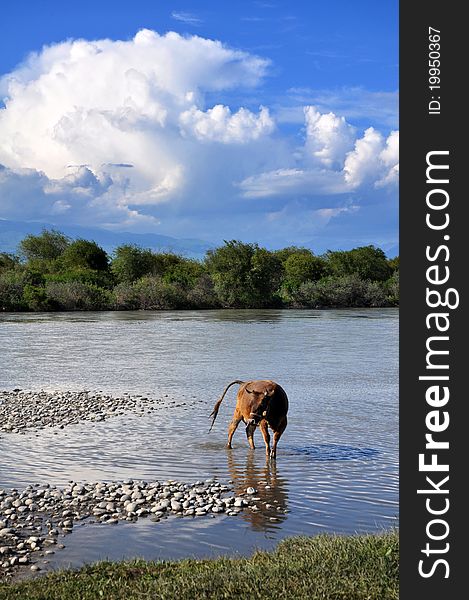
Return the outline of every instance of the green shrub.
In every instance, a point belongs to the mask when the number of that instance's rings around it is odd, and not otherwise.
[[[70,244],[70,239],[60,232],[53,229],[49,230],[43,229],[42,233],[38,235],[29,234],[19,243],[19,252],[28,262],[33,261],[51,261],[55,260],[61,256]]]
[[[236,308],[259,308],[272,306],[279,302],[277,294],[280,285],[282,274],[282,264],[280,259],[273,253],[255,244],[247,244],[236,240],[226,241],[223,247],[208,251],[205,263],[214,283],[214,288],[220,303],[223,307]]]
[[[164,281],[159,277],[147,276],[136,282],[133,286],[138,303],[138,307],[144,310],[164,310],[186,308],[188,303],[186,295],[178,286]]]
[[[364,281],[355,275],[349,275],[340,277],[330,277],[324,278],[317,282],[309,281],[301,285],[298,291],[294,296],[293,301],[296,306],[311,308],[334,307],[382,307],[388,305],[386,294],[383,288],[378,282]]]
[[[56,309],[56,304],[48,296],[44,286],[36,286],[28,284],[24,287],[23,298],[28,309],[34,311],[48,311]]]
[[[154,255],[150,249],[142,249],[135,245],[131,244],[118,246],[114,251],[111,265],[111,269],[119,283],[131,283],[146,275],[151,274],[154,266]]]
[[[94,270],[82,267],[82,268],[77,267],[59,272],[46,274],[44,277],[46,281],[66,283],[75,282],[79,282],[96,286],[101,288],[112,289],[115,283],[113,275],[110,271]]]
[[[382,249],[370,245],[368,246],[360,247],[347,251],[328,251],[325,255],[325,259],[332,275],[336,276],[357,275],[361,280],[383,281],[387,280],[392,274],[392,269]]]
[[[105,251],[95,242],[82,239],[77,239],[69,244],[60,256],[60,262],[65,270],[76,269],[89,269],[99,271],[105,271],[109,269],[109,260]]]
[[[174,283],[185,289],[188,289],[194,287],[199,278],[205,273],[205,267],[199,262],[195,260],[182,259],[177,263],[168,267],[168,268],[163,276],[163,280],[168,283]]]
[[[387,293],[388,302],[393,306],[397,306],[399,303],[400,294],[399,289],[399,270],[396,270],[393,274],[390,279],[385,282],[385,289]]]
[[[20,280],[18,278],[10,277],[8,272],[7,274],[0,276],[0,311],[20,311],[27,310],[27,305],[23,297],[24,287],[24,283]]]
[[[113,300],[112,302],[114,310],[135,310],[141,308],[139,295],[135,285],[127,282],[121,282],[112,290],[112,296]]]
[[[220,307],[220,303],[215,292],[213,281],[209,275],[206,273],[201,275],[192,287],[187,291],[187,298],[189,305],[193,308],[207,309],[218,308]]]
[[[47,300],[59,310],[102,310],[110,307],[112,301],[110,295],[107,291],[92,284],[84,283],[78,281],[62,282],[56,282],[50,281],[46,283],[45,289]]]
[[[0,273],[2,273],[13,270],[19,265],[19,260],[17,256],[10,253],[6,253],[0,252]]]

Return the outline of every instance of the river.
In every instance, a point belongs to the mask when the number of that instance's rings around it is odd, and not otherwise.
[[[124,415],[99,423],[86,422],[61,429],[0,436],[0,487],[22,487],[37,482],[64,485],[70,480],[175,479],[187,482],[216,477],[224,481],[232,480],[237,490],[255,486],[272,507],[254,514],[247,510],[236,517],[171,518],[156,524],[145,518],[133,524],[121,523],[117,527],[79,523],[65,540],[65,548],[51,559],[48,567],[75,566],[103,558],[118,559],[137,556],[151,559],[250,553],[257,548],[271,548],[284,536],[325,532],[349,533],[375,531],[398,524],[398,334],[399,314],[397,309],[355,309],[319,311],[282,310],[48,313],[0,314],[0,389],[101,391],[117,395],[125,392],[165,399],[164,405],[150,416]],[[234,410],[236,388],[232,388],[222,404],[214,429],[208,434],[210,411],[226,384],[235,379],[266,379],[274,379],[284,387],[290,400],[289,424],[279,444],[277,462],[266,463],[261,433],[256,431],[257,450],[250,452],[242,425],[235,433],[233,451],[225,450],[227,426]],[[290,512],[276,511],[277,505]]]

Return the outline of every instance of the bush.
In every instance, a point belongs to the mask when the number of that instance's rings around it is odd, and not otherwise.
[[[0,276],[0,311],[18,311],[27,310],[27,305],[24,300],[23,296],[24,288],[24,284],[20,279],[11,277],[9,273],[3,276]]]
[[[112,296],[112,302],[114,310],[135,310],[140,308],[140,300],[136,286],[130,283],[124,282],[119,284],[113,289]]]
[[[113,276],[113,274],[108,271],[102,271],[83,268],[74,268],[57,273],[45,274],[45,281],[65,283],[78,282],[88,284],[107,289],[112,289],[115,282]]]
[[[192,288],[187,293],[187,300],[190,306],[195,309],[206,309],[219,308],[220,304],[216,295],[213,282],[208,274],[203,274],[196,282]]]
[[[208,251],[205,263],[212,277],[216,294],[221,305],[230,308],[259,308],[275,305],[278,301],[276,294],[280,284],[282,273],[282,264],[280,259],[274,254],[263,248],[259,248],[257,244],[246,244],[235,240],[226,242],[223,247]]]
[[[60,262],[66,270],[75,269],[89,269],[99,271],[105,271],[109,269],[109,261],[106,252],[95,242],[82,239],[77,239],[67,246],[60,258]]]
[[[27,284],[24,289],[23,295],[24,301],[28,309],[34,311],[45,311],[54,310],[56,307],[55,303],[48,298],[46,290],[44,286],[36,286]]]
[[[255,244],[232,240],[208,252],[203,262],[185,258],[171,252],[155,252],[130,244],[116,247],[111,265],[105,251],[95,242],[82,239],[72,241],[57,230],[44,231],[39,235],[29,235],[19,244],[19,254],[24,262],[14,255],[0,252],[0,310],[98,310],[103,309],[130,310],[141,309],[270,308],[283,306],[311,308],[332,307],[365,307],[396,306],[399,302],[399,257],[387,259],[382,250],[371,245],[344,251],[328,251],[322,256],[315,256],[310,249],[292,246],[272,252]]]
[[[310,308],[336,307],[382,307],[388,304],[385,292],[383,288],[378,282],[364,281],[353,275],[334,278],[330,277],[324,278],[317,282],[308,281],[301,285],[293,300],[295,306]]]
[[[62,255],[70,243],[70,239],[60,232],[53,229],[49,230],[45,229],[38,235],[29,234],[20,242],[19,247],[20,254],[28,261],[54,261]]]
[[[40,291],[43,287],[44,282],[44,278],[42,274],[34,269],[18,267],[11,271],[7,271],[0,276],[0,310],[9,311],[33,310],[41,310]]]
[[[154,254],[149,250],[142,249],[135,245],[128,244],[117,247],[113,254],[111,268],[118,282],[125,283],[134,282],[140,278],[151,273],[154,265]]]
[[[111,303],[109,292],[92,284],[83,283],[78,281],[62,282],[52,282],[48,281],[45,287],[46,297],[50,304],[60,310],[101,310],[109,308]]]
[[[314,256],[309,250],[301,250],[297,252],[291,252],[284,262],[283,266],[284,270],[284,276],[282,284],[281,293],[283,299],[287,304],[294,300],[300,287],[308,281],[317,281],[326,275],[327,268],[324,259]]]
[[[385,282],[385,289],[387,293],[387,297],[388,301],[391,305],[396,306],[399,304],[400,295],[399,288],[399,270],[396,270],[393,274],[390,279]]]
[[[178,285],[185,289],[189,289],[195,286],[196,283],[205,272],[205,267],[199,262],[195,260],[185,259],[180,259],[180,262],[174,264],[168,267],[163,277],[163,280],[168,283],[173,283]]]
[[[138,307],[144,310],[165,310],[187,308],[188,304],[187,298],[183,291],[178,286],[164,281],[159,277],[148,276],[141,279],[133,285],[135,296],[138,302]]]
[[[13,270],[19,265],[19,260],[17,256],[10,253],[0,253],[0,274],[8,271]]]
[[[325,254],[325,258],[332,274],[336,276],[357,275],[361,280],[383,281],[387,280],[392,274],[392,269],[383,251],[379,248],[370,245],[368,246],[360,247],[347,251],[329,251]]]

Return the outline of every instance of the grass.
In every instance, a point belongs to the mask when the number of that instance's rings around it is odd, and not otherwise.
[[[7,600],[125,600],[153,600],[246,599],[283,598],[292,600],[398,600],[398,559],[399,547],[398,532],[394,530],[377,535],[296,537],[281,541],[274,552],[257,552],[249,558],[226,558],[161,562],[150,562],[139,560],[118,563],[100,562],[75,571],[71,570],[52,573],[46,576],[20,583],[0,584],[0,600]]]

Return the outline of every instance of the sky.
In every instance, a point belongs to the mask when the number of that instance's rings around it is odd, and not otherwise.
[[[0,35],[0,218],[100,228],[116,231],[149,232],[221,243],[225,239],[238,239],[275,248],[291,245],[307,245],[317,252],[373,244],[392,254],[398,245],[398,1],[297,1],[257,0],[222,3],[210,0],[186,2],[101,0],[62,4],[56,0],[18,1],[3,8]]]

